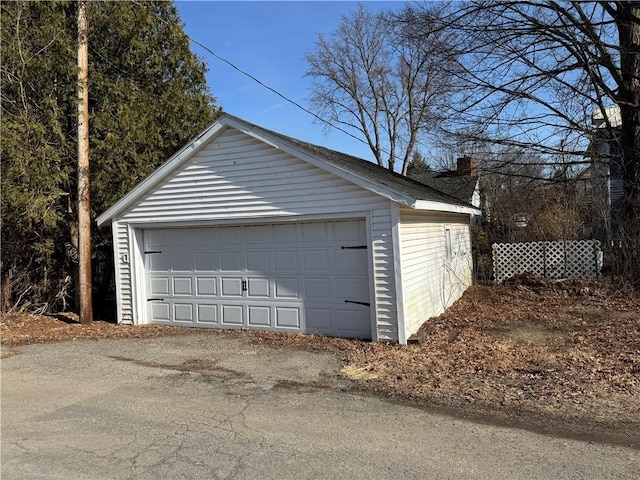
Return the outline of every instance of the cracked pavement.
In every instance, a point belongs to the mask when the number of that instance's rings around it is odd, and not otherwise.
[[[163,338],[73,342],[2,349],[1,432],[1,479],[226,479],[325,478],[540,479],[557,478],[632,479],[640,472],[640,450],[630,448],[549,437],[527,431],[475,423],[387,401],[352,390],[350,383],[339,376],[340,363],[330,354],[244,344],[242,339],[191,334]]]

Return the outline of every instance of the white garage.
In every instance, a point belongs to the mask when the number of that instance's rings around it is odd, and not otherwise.
[[[479,211],[460,200],[371,163],[272,132],[224,113],[219,119],[97,219],[99,225],[111,225],[113,233],[118,322],[132,324],[161,324],[192,327],[248,328],[405,342],[426,319],[438,314],[456,300],[471,282],[470,215]]]

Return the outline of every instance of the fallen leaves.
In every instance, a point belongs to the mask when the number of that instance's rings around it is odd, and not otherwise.
[[[521,414],[547,414],[591,423],[594,419],[631,426],[640,435],[640,296],[617,292],[611,285],[573,281],[557,282],[537,278],[494,287],[474,286],[444,314],[427,322],[416,335],[420,345],[399,349],[388,346],[351,352],[348,365],[355,370],[364,365],[376,365],[385,370],[385,375],[362,377],[356,380],[380,391],[441,404],[481,403],[486,409],[517,411]]]
[[[98,320],[86,325],[81,325],[75,314],[66,313],[53,316],[26,314],[11,314],[3,315],[0,324],[0,342],[6,346],[14,346],[38,343],[48,343],[75,340],[89,340],[131,338],[144,338],[171,335],[184,334],[185,330],[178,328],[154,325],[142,326],[126,326]]]

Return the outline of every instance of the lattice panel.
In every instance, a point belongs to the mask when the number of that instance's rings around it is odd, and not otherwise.
[[[602,265],[602,252],[600,248],[600,242],[596,240],[584,240],[582,241],[549,242],[510,243],[506,244],[493,244],[494,281],[498,283],[515,275],[527,272],[540,276],[551,278],[598,278]]]

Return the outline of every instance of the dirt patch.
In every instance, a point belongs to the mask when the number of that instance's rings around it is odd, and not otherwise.
[[[304,335],[148,326],[131,327],[99,322],[84,326],[75,323],[74,317],[4,316],[0,325],[2,344],[8,346],[54,341],[111,338],[140,338],[191,333],[240,337],[249,344],[332,352],[344,362],[343,376],[352,380],[360,389],[429,408],[448,411],[456,415],[529,428],[548,433],[640,446],[640,297],[637,292],[621,291],[604,282],[550,281],[531,276],[523,276],[496,287],[474,286],[444,314],[425,323],[415,337],[419,344],[406,346]],[[225,374],[214,363],[197,363],[166,367]]]
[[[550,328],[545,325],[530,322],[519,322],[508,326],[502,325],[495,327],[492,332],[497,338],[507,342],[511,342],[527,344],[533,346],[543,346],[564,345],[570,337],[568,332],[563,332],[559,329],[555,328]]]

